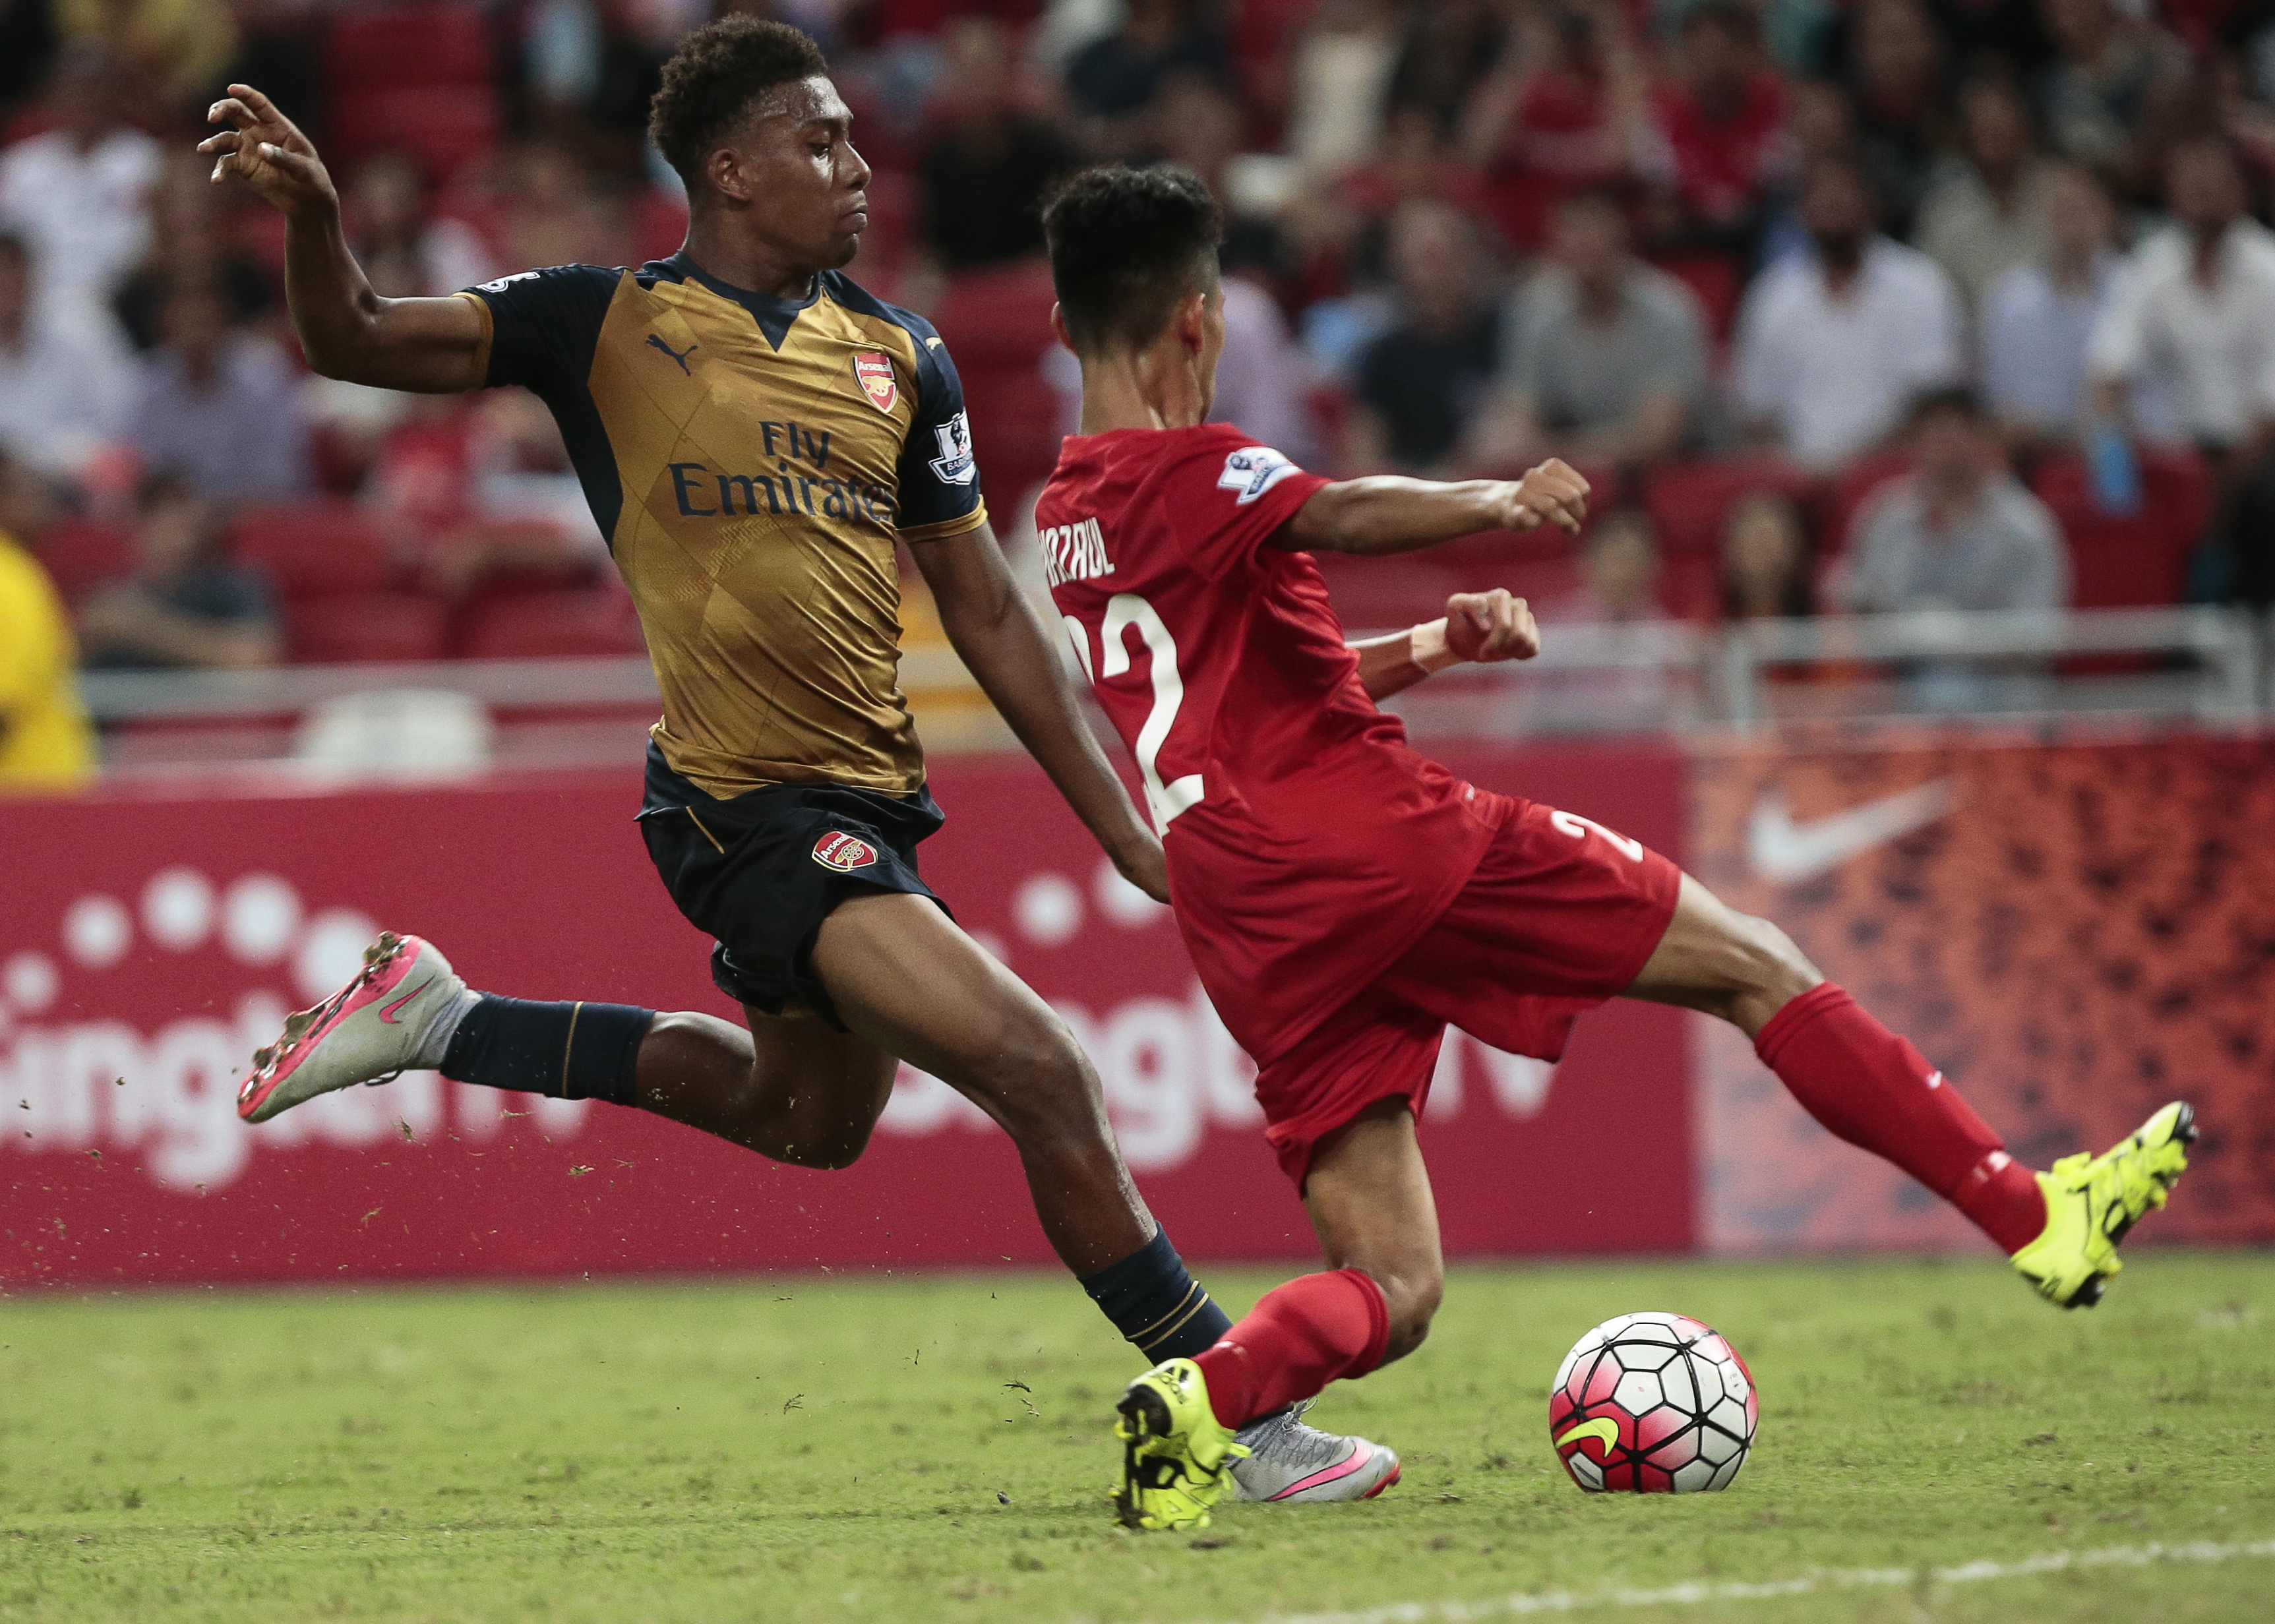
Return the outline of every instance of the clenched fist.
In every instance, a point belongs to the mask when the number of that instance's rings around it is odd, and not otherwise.
[[[1530,659],[1540,653],[1540,631],[1526,601],[1498,587],[1488,592],[1455,594],[1447,601],[1445,635],[1447,652],[1458,661],[1486,663]]]
[[[1537,528],[1545,522],[1553,524],[1569,533],[1576,534],[1586,518],[1590,483],[1562,460],[1552,458],[1528,472],[1521,480],[1507,486],[1504,528],[1522,533]]]

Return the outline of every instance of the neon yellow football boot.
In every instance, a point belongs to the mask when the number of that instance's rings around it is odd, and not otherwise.
[[[1133,1530],[1190,1530],[1209,1526],[1210,1507],[1234,1488],[1230,1462],[1251,1454],[1213,1416],[1203,1372],[1191,1360],[1170,1359],[1132,1381],[1119,1401],[1115,1434],[1124,1446],[1122,1474],[1113,1498],[1121,1522]]]
[[[2038,1237],[2012,1256],[2013,1266],[2045,1299],[2063,1308],[2093,1307],[2102,1297],[2107,1280],[2123,1267],[2116,1249],[2132,1226],[2150,1210],[2161,1208],[2188,1164],[2186,1147],[2196,1138],[2193,1107],[2183,1101],[2164,1107],[2129,1137],[2097,1158],[2082,1152],[2056,1162],[2051,1171],[2036,1175],[2046,1205],[2048,1223]]]

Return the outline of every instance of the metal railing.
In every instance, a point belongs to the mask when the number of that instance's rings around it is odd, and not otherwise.
[[[2268,628],[2241,610],[2184,608],[2022,613],[1948,613],[1753,622],[1722,629],[1677,623],[1549,625],[1539,659],[1509,665],[1456,668],[1391,701],[1419,737],[1582,736],[1903,718],[1965,724],[2074,716],[2182,719],[2221,726],[2269,720]],[[88,673],[83,685],[89,706],[110,736],[111,769],[122,777],[218,766],[369,774],[622,763],[660,704],[647,661],[632,657],[280,668],[246,672]],[[932,643],[908,650],[901,671],[927,744],[937,752],[1010,749],[1015,744],[949,648]]]

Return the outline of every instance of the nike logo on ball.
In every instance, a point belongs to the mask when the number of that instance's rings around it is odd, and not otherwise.
[[[1747,830],[1747,851],[1751,866],[1759,877],[1780,883],[1798,883],[1824,876],[1856,856],[1924,827],[1946,816],[1957,804],[1957,779],[1947,777],[1805,823],[1795,822],[1782,789],[1765,789],[1756,805]]]
[[[1599,1456],[1607,1456],[1618,1441],[1618,1427],[1615,1421],[1608,1417],[1599,1417],[1578,1424],[1554,1439],[1553,1446],[1561,1452],[1568,1444],[1576,1444],[1591,1438],[1597,1439],[1599,1445]]]

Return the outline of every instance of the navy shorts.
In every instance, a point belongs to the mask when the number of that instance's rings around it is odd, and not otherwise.
[[[652,859],[683,916],[715,940],[711,962],[714,984],[736,1001],[774,1016],[801,1008],[844,1030],[830,996],[812,971],[811,955],[823,919],[849,896],[879,891],[920,895],[948,909],[919,877],[915,847],[943,825],[944,818],[926,789],[907,797],[828,782],[760,787],[729,800],[715,799],[670,769],[654,744],[650,744],[640,827]]]

